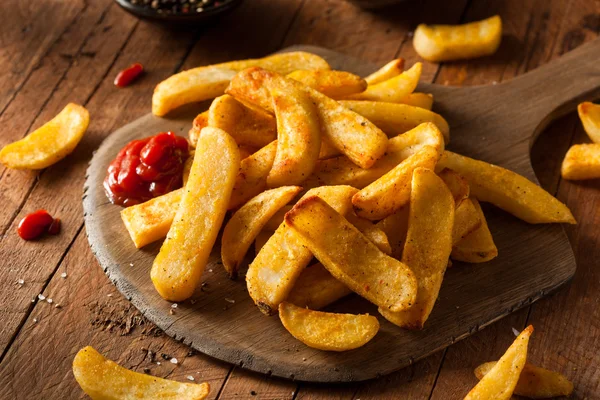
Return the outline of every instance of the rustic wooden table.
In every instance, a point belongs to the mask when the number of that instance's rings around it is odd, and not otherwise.
[[[0,294],[0,399],[84,397],[71,374],[71,361],[80,347],[91,345],[128,368],[183,381],[189,375],[212,384],[211,398],[234,399],[461,399],[476,382],[472,370],[479,363],[497,358],[514,338],[511,327],[520,330],[528,323],[537,328],[530,349],[530,361],[562,372],[576,384],[574,398],[600,399],[600,181],[573,183],[560,180],[559,163],[570,144],[588,141],[574,113],[555,122],[540,138],[532,150],[533,165],[543,186],[568,204],[580,224],[566,227],[579,266],[573,282],[553,295],[519,311],[451,347],[394,374],[360,384],[321,386],[267,378],[198,354],[163,334],[142,317],[116,290],[101,270],[89,249],[83,225],[81,198],[85,170],[93,151],[111,131],[149,112],[152,89],[157,83],[178,70],[227,60],[265,55],[291,44],[315,44],[381,64],[400,55],[410,65],[419,59],[411,45],[411,32],[419,22],[458,23],[501,14],[505,33],[500,50],[491,58],[440,65],[425,63],[423,79],[443,84],[460,85],[492,84],[529,71],[594,38],[600,33],[600,0],[415,1],[379,12],[365,12],[341,0],[249,0],[217,25],[191,32],[176,32],[137,20],[124,12],[110,0],[43,0],[31,1],[7,0],[0,2],[0,127],[0,147],[21,137],[56,114],[69,100],[85,105],[91,113],[91,127],[73,155],[40,173],[9,170],[0,166]],[[16,235],[16,225],[25,214],[43,207],[63,220],[62,234],[36,242],[24,242]],[[127,89],[116,89],[111,82],[118,71],[134,62],[142,62],[148,75]],[[162,355],[179,358],[179,366],[163,360]],[[53,304],[36,299],[40,293],[53,300]],[[154,360],[147,356],[147,348],[158,354]]]

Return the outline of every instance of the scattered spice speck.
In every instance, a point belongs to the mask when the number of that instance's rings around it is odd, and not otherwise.
[[[175,358],[171,358],[170,361],[171,363],[176,365],[178,364],[178,360]]]
[[[149,374],[150,373],[150,369],[148,368],[144,368],[143,371],[144,373]]]
[[[170,309],[169,312],[170,315],[175,315],[175,311],[172,309]]]
[[[256,396],[257,394],[257,392],[253,390],[249,393],[253,396]]]

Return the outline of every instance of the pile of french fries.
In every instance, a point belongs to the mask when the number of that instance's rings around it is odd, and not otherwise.
[[[422,71],[420,62],[405,70],[403,59],[394,60],[366,78],[330,69],[326,61],[311,53],[295,52],[198,68],[177,74],[158,85],[153,98],[153,111],[159,116],[182,104],[216,97],[209,109],[195,119],[189,138],[195,150],[183,188],[121,211],[122,219],[137,248],[166,237],[150,273],[158,293],[170,302],[187,300],[198,286],[208,258],[222,229],[220,250],[225,270],[234,280],[241,272],[253,242],[257,251],[245,274],[248,292],[260,311],[268,315],[278,314],[284,326],[295,338],[314,348],[333,351],[350,350],[364,345],[376,335],[380,325],[376,316],[329,313],[319,310],[354,292],[376,305],[384,318],[403,329],[422,329],[433,309],[450,260],[479,263],[493,259],[498,253],[479,202],[489,202],[529,223],[576,223],[568,208],[536,184],[509,170],[445,150],[450,140],[450,128],[442,116],[431,111],[433,99],[429,94],[415,92]]]

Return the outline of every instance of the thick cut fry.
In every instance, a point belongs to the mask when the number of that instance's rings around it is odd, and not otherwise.
[[[510,399],[526,362],[529,339],[534,330],[531,324],[519,335],[493,368],[480,381],[469,393],[464,400],[487,400],[491,399],[498,400],[506,400]]]
[[[311,196],[297,203],[291,211],[286,214],[285,223],[302,238],[306,246],[332,275],[341,281],[358,294],[379,306],[390,311],[399,311],[409,308],[416,300],[416,279],[409,267],[382,252],[340,214],[319,197]]]
[[[412,129],[425,122],[431,122],[435,124],[444,136],[445,142],[449,143],[449,125],[442,116],[426,109],[405,104],[400,104],[370,101],[341,100],[340,104],[370,120],[390,137],[396,136]]]
[[[80,141],[87,129],[89,122],[89,113],[85,108],[70,102],[64,109],[51,120],[22,139],[7,145],[0,152],[0,162],[9,168],[20,169],[31,169],[35,170],[47,168],[59,161],[71,153]]]
[[[498,250],[494,242],[486,220],[478,201],[474,198],[470,198],[471,201],[475,208],[481,222],[479,227],[459,241],[454,244],[451,256],[452,260],[474,263],[480,263],[488,261],[494,258],[498,255]]]
[[[272,187],[299,184],[312,174],[319,156],[321,141],[320,127],[316,109],[306,93],[296,88],[283,85],[270,88],[277,122],[278,142],[274,163],[267,177],[267,186]]]
[[[454,246],[463,239],[480,228],[483,222],[481,217],[482,213],[479,205],[475,206],[474,199],[465,199],[455,208],[455,218],[452,236],[453,238],[452,242]],[[491,238],[491,233],[489,237]]]
[[[73,361],[73,373],[77,382],[84,392],[94,400],[137,400],[141,399],[186,400],[202,400],[206,398],[211,390],[208,383],[195,384],[178,382],[164,379],[146,374],[137,373],[122,367],[112,361],[107,359],[89,345],[79,351]]]
[[[267,186],[267,177],[271,169],[276,155],[277,145],[276,140],[250,156],[242,160],[240,164],[240,169],[236,179],[234,188],[231,197],[228,209],[235,209],[245,204],[248,200],[262,192]]]
[[[379,323],[375,317],[367,315],[337,314],[311,310],[283,302],[279,307],[279,315],[283,325],[290,334],[300,341],[310,347],[330,351],[345,351],[359,348],[371,340],[377,333],[379,329]]]
[[[432,110],[434,98],[432,94],[416,92],[408,95],[397,103],[418,107],[427,110]]]
[[[378,70],[364,78],[368,85],[374,85],[382,82],[401,74],[403,72],[405,60],[403,58],[399,58],[391,61],[386,64]]]
[[[442,180],[431,169],[417,168],[413,173],[407,238],[402,257],[402,262],[410,267],[416,277],[418,285],[416,301],[408,310],[394,313],[386,309],[379,309],[380,313],[389,321],[401,327],[412,329],[422,329],[432,310],[438,296],[447,265],[452,246],[452,235],[455,203],[451,192]]]
[[[417,168],[421,167],[433,170],[441,154],[434,148],[426,145],[422,150],[406,159],[389,172],[357,193],[352,200],[355,212],[361,217],[373,220],[380,220],[396,212],[409,201],[413,171]]]
[[[319,161],[313,175],[304,182],[303,187],[308,188],[326,185],[336,185],[340,184],[349,185],[361,189],[372,183],[390,171],[400,163],[426,146],[431,146],[441,153],[444,148],[444,139],[438,128],[433,123],[424,123],[406,133],[390,139],[386,153],[382,158],[369,169],[359,168],[345,157],[336,157],[331,159]]]
[[[323,137],[327,139],[332,145],[362,168],[369,168],[384,154],[387,146],[387,137],[383,132],[367,119],[344,107],[334,100],[294,80],[260,68],[250,68],[241,72],[234,77],[227,89],[227,93],[257,105],[262,108],[272,111],[272,102],[268,87],[274,82],[283,82],[306,92],[316,106],[318,111]]]
[[[195,150],[191,150],[189,153],[188,157],[184,163],[183,168],[183,187],[187,183],[193,162],[195,153]]]
[[[203,128],[208,126],[208,110],[197,115],[193,121],[192,127],[188,133],[189,140],[191,147],[196,147],[196,143],[200,134],[200,133]]]
[[[573,384],[566,377],[559,373],[526,363],[523,368],[518,381],[514,390],[514,394],[525,397],[535,399],[545,399],[563,396],[570,396],[574,389]],[[492,361],[481,365],[476,368],[474,372],[477,378],[481,379],[490,372],[498,362]]]
[[[287,76],[334,99],[339,99],[352,94],[363,92],[367,87],[367,82],[359,76],[344,71],[324,70],[314,70],[310,71],[304,70],[299,70],[287,75]]]
[[[246,145],[259,148],[266,146],[277,138],[277,128],[275,118],[265,111],[241,103],[229,95],[222,95],[214,100],[211,105],[208,112],[208,125],[214,127],[219,128],[229,133],[239,145]]]
[[[471,194],[480,201],[489,202],[525,221],[531,223],[568,223],[575,224],[576,222],[569,208],[539,186],[522,176],[501,167],[446,151],[438,163],[438,169],[450,168],[466,178],[469,183]]]
[[[391,256],[397,259],[401,259],[405,243],[408,230],[409,209],[409,205],[406,205],[395,213],[383,219],[376,224],[387,236],[391,246],[392,251]]]
[[[579,117],[581,121],[586,132],[591,140],[595,143],[600,143],[600,105],[589,102],[584,102],[578,105],[578,111]]]
[[[466,179],[459,174],[454,171],[450,169],[445,169],[438,173],[438,174],[451,191],[457,207],[459,206],[461,202],[469,197],[470,191],[469,185]]]
[[[300,307],[306,307],[317,311],[352,293],[352,291],[344,284],[332,276],[322,264],[318,263],[304,269],[298,278],[286,301]]]
[[[369,85],[364,92],[346,97],[349,99],[379,101],[396,103],[400,101],[415,90],[421,75],[422,67],[421,63],[417,62],[409,69],[394,77],[376,84]]]
[[[259,233],[255,240],[255,257],[259,253],[262,248],[273,234],[273,232],[264,230],[260,232]]]
[[[420,24],[414,32],[413,45],[416,52],[425,60],[436,62],[474,58],[494,54],[500,44],[502,33],[502,21],[498,15],[487,19],[460,25],[430,25]]]
[[[581,144],[577,145],[573,145],[566,154],[562,164],[561,174],[563,178],[571,180],[580,180],[600,178],[600,144]]]
[[[225,132],[216,128],[207,127],[203,129],[197,144],[196,156],[176,214],[166,239],[153,263],[151,277],[154,286],[162,297],[170,301],[183,301],[192,295],[198,284],[224,218],[234,185],[240,166],[239,153],[235,141]]]
[[[232,279],[236,279],[239,266],[243,259],[248,249],[267,221],[282,207],[294,198],[299,192],[301,188],[297,186],[285,186],[276,189],[268,190],[254,197],[237,211],[228,222],[223,232],[221,246],[221,256],[223,263],[225,269]]]
[[[346,215],[346,219],[360,231],[363,235],[380,249],[384,254],[391,255],[392,251],[391,246],[385,233],[385,232],[371,221],[367,219],[359,217],[355,213],[350,213]]]
[[[287,223],[282,223],[270,238],[250,265],[246,276],[246,280],[249,294],[262,312],[268,315],[276,312],[278,305],[285,300],[300,274],[310,262],[313,256],[310,250],[304,246],[303,242],[293,230],[288,227]],[[356,193],[356,189],[348,186],[327,186],[309,190],[303,198],[314,196],[318,196],[331,205],[334,209],[343,214],[347,213],[351,208],[351,197]]]
[[[283,74],[288,74],[296,70],[330,69],[326,61],[316,55],[304,52],[289,52],[258,59],[242,60],[191,69],[171,76],[157,85],[152,98],[152,111],[154,115],[161,116],[176,108],[185,104],[207,100],[222,95],[229,82],[237,72],[253,66],[258,66]]]

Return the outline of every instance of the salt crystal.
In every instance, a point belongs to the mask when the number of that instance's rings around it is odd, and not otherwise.
[[[33,322],[36,323],[38,322],[38,319],[37,318],[33,318]]]
[[[57,303],[56,305],[55,303],[55,308],[60,309],[62,306],[61,305]]]
[[[161,365],[161,362],[156,362],[157,365]]]
[[[196,380],[195,379],[193,376],[189,375],[187,377],[188,380],[192,381]]]
[[[132,263],[128,264],[132,267],[135,265]]]
[[[517,331],[513,326],[512,331],[515,336],[519,336],[519,331]]]
[[[67,274],[68,273],[65,272],[61,273],[60,277],[64,279],[66,279],[67,275]]]
[[[225,298],[225,302],[226,301],[233,304],[234,302],[235,304],[235,300],[229,298]]]
[[[212,273],[213,271],[213,269],[209,269],[209,272]]]
[[[23,285],[25,283],[23,279],[20,279],[16,282],[20,285]]]
[[[38,294],[38,299],[42,301],[44,301],[46,298],[44,295],[40,294]]]
[[[107,294],[107,297],[112,297],[112,294]]]
[[[178,364],[178,360],[175,358],[171,358],[170,361],[172,364]]]
[[[46,303],[52,304],[53,302],[54,301],[50,298],[49,297],[46,301],[48,302]]]
[[[175,309],[176,307],[177,309],[178,305],[177,303],[173,303],[171,306],[171,308]]]

